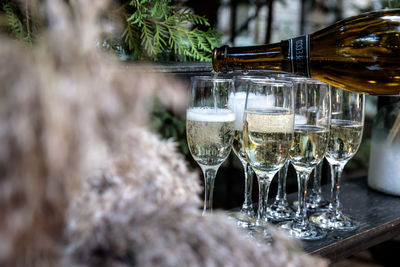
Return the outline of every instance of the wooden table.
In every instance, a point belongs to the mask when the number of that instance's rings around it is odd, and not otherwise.
[[[367,186],[367,181],[366,177],[346,180],[341,187],[341,193],[340,198],[343,205],[343,211],[360,222],[360,226],[357,230],[350,232],[341,232],[335,231],[329,232],[327,238],[316,241],[304,241],[304,248],[306,252],[328,258],[333,262],[352,255],[385,241],[392,239],[400,234],[400,197],[390,196],[371,189]],[[324,196],[328,196],[329,190],[329,186],[327,185],[322,188]],[[288,195],[288,200],[295,200],[297,197],[297,193]]]

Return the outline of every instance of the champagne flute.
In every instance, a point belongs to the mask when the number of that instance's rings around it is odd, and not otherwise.
[[[325,210],[329,207],[329,202],[325,200],[325,199],[322,194],[321,183],[323,160],[315,167],[314,171],[313,184],[313,185],[310,191],[311,191],[306,201],[307,209],[313,212],[317,212]]]
[[[248,161],[255,172],[258,179],[259,191],[259,196],[256,226],[263,228],[267,223],[266,209],[269,187],[274,176],[286,162],[292,142],[294,125],[293,86],[291,82],[267,79],[261,80],[252,80],[247,94],[244,114],[243,135],[243,144]]]
[[[239,221],[238,225],[245,228],[251,225],[254,220],[254,208],[252,202],[252,189],[254,172],[247,160],[245,156],[245,152],[243,146],[243,119],[246,97],[247,92],[252,81],[268,79],[260,76],[249,76],[238,76],[234,78],[234,88],[229,95],[228,108],[234,111],[236,117],[235,120],[235,131],[232,149],[241,162],[243,166],[245,176],[244,201],[240,213],[235,215]],[[252,99],[256,97],[254,94],[249,95]]]
[[[311,172],[320,162],[324,158],[328,145],[330,118],[330,90],[327,84],[314,80],[309,79],[304,83],[299,83],[295,90],[295,123],[294,138],[290,153],[290,160],[296,171],[298,184],[298,205],[296,215],[293,221],[283,223],[279,225],[288,231],[290,235],[298,239],[309,240],[315,240],[320,239],[326,236],[326,232],[321,231],[310,224],[307,217],[306,195],[307,191],[307,185]]]
[[[292,211],[287,200],[286,187],[287,174],[290,161],[288,159],[283,167],[277,172],[278,184],[277,193],[273,203],[267,207],[267,216],[271,221],[276,222],[280,222],[292,219],[294,215],[293,209]]]
[[[252,202],[252,189],[254,172],[246,158],[243,143],[243,119],[246,97],[249,86],[252,79],[258,79],[261,77],[255,76],[238,76],[234,78],[234,89],[230,92],[228,102],[228,108],[232,110],[235,114],[235,128],[234,137],[232,145],[232,149],[242,164],[244,171],[245,180],[244,193],[244,201],[242,206],[240,212],[232,215],[238,220],[237,226],[247,228],[253,225],[254,219],[254,208]]]
[[[233,112],[227,108],[228,98],[228,94],[233,88],[233,79],[218,78],[206,76],[198,76],[191,79],[191,94],[189,107],[186,114],[187,116],[186,126],[187,140],[190,152],[203,171],[205,183],[205,195],[203,213],[204,216],[207,212],[212,212],[214,183],[217,172],[220,166],[227,158],[231,150],[231,146],[233,138],[235,116]]]
[[[313,185],[310,196],[307,199],[307,208],[313,212],[321,213],[329,208],[330,202],[325,200],[322,194],[321,185],[321,180],[323,160],[314,170],[314,176]],[[331,95],[331,114],[332,118],[338,114],[342,113],[342,106],[341,104],[343,100],[343,93],[342,95],[343,90],[340,90]]]
[[[285,164],[277,174],[278,184],[276,196],[273,203],[267,207],[267,217],[272,221],[276,222],[280,222],[292,219],[294,215],[293,209],[290,206],[287,200],[286,187],[287,174],[290,161],[288,159]],[[299,77],[290,73],[275,72],[269,73],[269,77],[276,79],[283,80],[288,80],[293,82],[299,79]],[[300,81],[306,79],[300,77]]]
[[[306,202],[307,210],[311,212],[320,212],[328,209],[330,203],[329,202],[325,200],[324,196],[322,195],[321,182],[322,170],[323,164],[323,160],[321,160],[321,162],[314,168],[313,185],[310,191],[310,193],[306,198]],[[297,207],[298,203],[298,201],[294,201],[293,206]]]
[[[317,213],[310,217],[310,220],[319,227],[332,230],[351,231],[358,228],[359,223],[342,213],[339,197],[340,182],[343,169],[347,162],[354,156],[358,149],[361,142],[363,130],[364,115],[365,95],[348,92],[336,87],[332,87],[332,110],[336,110],[332,114],[331,130],[326,158],[330,164],[331,170],[331,202],[328,211]]]
[[[328,208],[329,202],[325,200],[322,194],[321,187],[321,176],[323,163],[322,159],[321,162],[314,168],[313,185],[309,193],[306,197],[306,202],[307,210],[312,212],[321,211]],[[305,83],[310,79],[291,75],[293,76],[289,75],[288,78],[293,82],[295,87],[299,87],[301,83]],[[298,201],[294,201],[293,206],[296,210],[298,207]],[[298,119],[302,119],[299,116]]]

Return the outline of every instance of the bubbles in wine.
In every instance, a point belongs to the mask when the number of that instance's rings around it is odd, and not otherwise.
[[[216,166],[222,163],[229,154],[234,132],[233,127],[235,116],[233,112],[228,109],[212,108],[191,108],[187,110],[187,139],[190,151],[196,161],[201,165]]]

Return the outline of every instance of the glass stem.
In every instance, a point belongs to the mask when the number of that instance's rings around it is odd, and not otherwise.
[[[313,194],[320,196],[321,196],[322,192],[321,187],[321,178],[322,174],[323,160],[315,167],[314,172],[313,186],[312,190]]]
[[[282,203],[286,201],[286,184],[287,174],[289,163],[287,160],[285,164],[278,173],[278,183],[277,194],[275,199],[275,203],[279,203],[284,204]]]
[[[254,172],[250,165],[250,164],[245,161],[244,160],[243,165],[245,172],[245,177],[244,198],[244,202],[242,206],[242,211],[247,212],[251,211],[252,209],[252,190],[253,182]]]
[[[337,214],[340,210],[340,208],[341,204],[339,199],[340,183],[342,173],[343,169],[344,166],[340,164],[334,164],[336,165],[331,165],[331,198],[332,202],[330,206],[331,210]]]
[[[306,172],[297,172],[298,192],[298,203],[299,201],[298,208],[296,214],[296,218],[298,222],[302,225],[306,225],[307,223],[307,208],[306,203],[307,185],[309,177],[310,174]]]
[[[260,178],[260,176],[258,180],[259,190],[259,195],[258,208],[257,219],[267,221],[266,212],[268,196],[270,184],[271,179]]]
[[[213,199],[214,183],[217,171],[215,169],[209,168],[211,169],[207,169],[203,170],[204,174],[205,186],[205,196],[204,201],[203,216],[207,213],[212,213]]]

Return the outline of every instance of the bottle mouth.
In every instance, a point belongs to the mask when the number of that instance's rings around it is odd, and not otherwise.
[[[228,47],[229,46],[225,45],[218,48],[214,48],[212,55],[212,66],[214,71],[219,72],[226,72],[230,70],[228,70],[227,61],[227,51]]]

